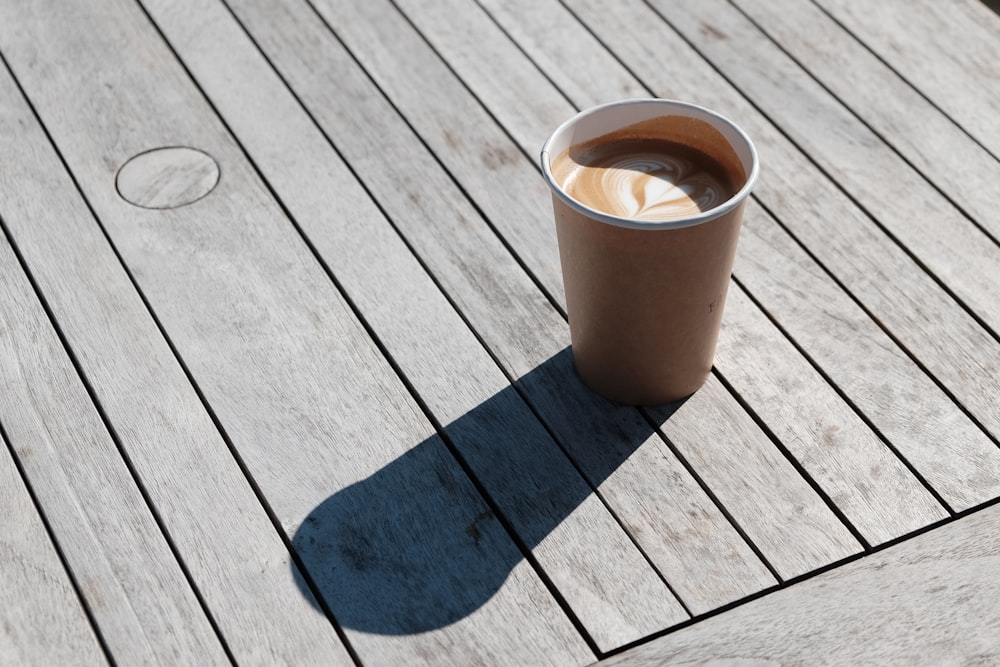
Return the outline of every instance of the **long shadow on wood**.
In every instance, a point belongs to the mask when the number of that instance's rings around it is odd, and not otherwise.
[[[393,635],[419,633],[443,627],[468,616],[490,599],[522,561],[524,556],[439,436],[427,439],[370,476],[330,496],[307,516],[294,535],[293,543],[320,594],[341,626],[366,632]],[[533,549],[654,432],[637,410],[607,402],[583,387],[574,372],[568,348],[517,381],[519,388],[545,418],[550,433],[512,386],[500,392],[445,427],[444,432],[516,534],[522,548]],[[550,434],[554,432],[586,478],[582,477]],[[658,418],[678,408],[680,403],[658,410]]]

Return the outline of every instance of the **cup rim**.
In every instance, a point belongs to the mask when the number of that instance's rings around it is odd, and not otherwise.
[[[545,142],[540,153],[541,170],[550,189],[567,205],[590,218],[615,226],[643,230],[675,229],[699,225],[727,214],[743,203],[755,184],[759,174],[759,160],[756,148],[745,131],[729,119],[714,111],[693,103],[660,98],[637,98],[601,104],[581,111],[557,127]],[[639,104],[652,104],[669,109],[681,109],[693,113],[693,117],[705,120],[712,119],[735,132],[745,144],[750,156],[751,167],[744,184],[738,191],[723,203],[699,214],[666,220],[641,220],[613,215],[588,206],[571,197],[556,180],[552,174],[550,148],[557,139],[572,126],[590,116],[601,113],[611,108]]]

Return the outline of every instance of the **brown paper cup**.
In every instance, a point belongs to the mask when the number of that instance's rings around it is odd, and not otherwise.
[[[744,205],[760,169],[753,143],[737,126],[707,109],[681,102],[651,99],[612,103],[585,111],[560,126],[547,141],[541,153],[542,170],[551,188],[570,327],[573,355],[578,374],[589,387],[607,398],[629,404],[649,405],[674,401],[690,395],[702,385],[711,371]],[[651,222],[613,216],[591,208],[571,198],[552,175],[551,160],[568,148],[651,119],[670,136],[662,137],[693,146],[722,162],[737,160],[746,178],[734,196],[716,208],[685,218]]]

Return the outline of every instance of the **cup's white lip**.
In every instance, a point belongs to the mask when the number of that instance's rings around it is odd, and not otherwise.
[[[756,181],[759,171],[759,161],[756,149],[749,137],[740,127],[720,114],[704,107],[687,102],[657,98],[638,98],[599,105],[580,112],[560,125],[548,138],[542,148],[540,156],[542,172],[549,186],[558,197],[572,208],[589,217],[611,225],[634,229],[673,229],[694,226],[717,218],[736,208],[748,196]],[[610,107],[618,107],[625,105],[651,103],[664,106],[664,111],[681,108],[714,118],[735,131],[746,144],[751,160],[751,169],[742,188],[724,203],[696,215],[660,221],[640,220],[612,215],[590,207],[572,198],[555,179],[551,171],[550,146],[567,128],[587,116],[599,113]]]

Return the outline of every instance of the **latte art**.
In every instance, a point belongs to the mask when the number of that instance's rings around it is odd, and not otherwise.
[[[571,197],[590,207],[612,215],[635,220],[660,221],[693,216],[721,205],[735,194],[733,179],[719,163],[697,150],[685,145],[660,139],[630,138],[598,142],[568,149],[553,162],[553,173],[564,189]]]
[[[599,183],[584,185],[585,190],[599,189],[612,195],[607,203],[619,210],[609,211],[616,215],[643,220],[661,220],[694,215],[712,208],[726,201],[727,193],[718,180],[704,170],[697,170],[695,163],[684,159],[656,153],[629,155],[603,165],[601,169],[587,170],[577,174],[577,178],[599,179]]]

